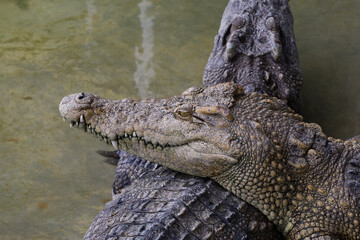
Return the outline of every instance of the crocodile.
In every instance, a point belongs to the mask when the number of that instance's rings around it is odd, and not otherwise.
[[[300,96],[300,92],[303,78],[299,63],[296,44],[293,29],[293,19],[290,8],[288,4],[288,0],[277,0],[263,1],[253,0],[249,1],[245,0],[231,0],[228,4],[224,12],[218,34],[214,40],[214,48],[210,56],[203,75],[203,83],[205,87],[216,85],[219,83],[230,82],[238,83],[243,86],[245,92],[254,92],[265,93],[278,98],[287,100],[289,106],[300,114],[302,107]]]
[[[297,57],[294,34],[292,29],[293,21],[288,1],[267,1],[267,6],[259,5],[258,1],[251,1],[231,0],[224,12],[219,32],[215,39],[214,50],[210,56],[204,74],[203,82],[205,86],[233,79],[239,79],[238,71],[242,72],[242,79],[253,79],[255,88],[246,88],[247,91],[254,91],[265,92],[272,96],[280,96],[277,89],[288,89],[291,82],[292,91],[290,96],[295,96],[296,102],[287,95],[282,97],[289,100],[293,108],[299,112],[302,107],[298,95],[302,77]],[[107,155],[111,154],[111,161],[118,164],[113,185],[113,194],[116,196],[97,217],[85,235],[85,239],[105,239],[107,231],[103,231],[107,227],[98,227],[107,221],[111,221],[118,216],[111,214],[120,198],[122,198],[122,206],[129,204],[127,192],[136,192],[147,184],[146,189],[151,190],[151,186],[158,181],[158,171],[166,171],[168,176],[173,175],[174,179],[179,178],[179,174],[160,165],[156,171],[148,167],[144,167],[144,160],[134,156],[128,158],[127,154],[120,151],[117,155],[107,151]],[[254,28],[273,37],[273,29],[269,29],[267,22],[271,14],[278,20],[276,32],[282,31],[282,36],[286,37],[286,41],[271,38],[264,42],[259,41],[255,42],[261,50],[256,53],[256,63],[261,63],[261,66],[252,64],[248,56],[246,61],[242,60],[238,61],[230,60],[223,54],[230,49],[225,43],[230,35],[232,40],[240,32],[235,29],[240,16],[247,14],[248,19],[251,12],[251,18],[258,21],[248,21],[247,28],[254,30],[245,33],[255,41]],[[261,214],[255,214],[251,211],[240,212],[233,208],[229,208],[233,210],[232,216],[241,221],[229,223],[229,221],[223,222],[225,231],[236,231],[236,235],[246,236],[250,239],[282,239],[278,232],[273,227],[267,228],[259,227],[254,233],[254,223],[259,222],[265,224]],[[168,237],[174,231],[168,226],[160,232],[156,226],[162,220],[149,214],[143,217],[142,225],[146,229],[135,234],[149,237],[146,239],[154,239],[153,229],[157,229],[156,234],[161,235],[164,231]],[[196,182],[198,186],[202,186],[202,193],[215,198],[207,186],[214,185],[212,180],[181,174],[183,181],[190,183]],[[172,196],[171,202],[181,204],[184,197],[191,198],[196,201],[197,196],[184,191],[171,191],[178,194]],[[133,224],[128,221],[119,221],[111,226],[112,228],[122,226],[122,232],[111,233],[125,236]],[[158,205],[157,210],[163,213],[162,218],[174,216],[174,210],[170,208],[164,209]],[[277,43],[284,50],[276,57],[271,50]],[[217,196],[227,196],[228,192],[218,186]],[[228,203],[226,197],[218,206],[232,205],[233,202]],[[177,185],[173,182],[167,182],[166,187],[175,189]],[[241,199],[231,198],[238,205],[245,204]],[[240,49],[242,43],[232,41],[232,45]],[[272,76],[280,76],[282,81],[274,81]],[[151,198],[142,198],[141,201],[156,201]],[[247,50],[247,54],[254,50],[253,45]],[[287,63],[286,59],[292,59],[292,64]],[[262,78],[254,78],[254,75],[263,76]],[[208,228],[207,224],[202,223],[202,227]],[[221,38],[224,44],[217,44]],[[220,216],[220,220],[226,219],[226,216]],[[252,207],[245,203],[247,210]],[[220,77],[213,72],[221,72]],[[271,13],[267,10],[271,5]],[[189,183],[187,188],[192,191]],[[147,219],[152,218],[152,223]],[[298,85],[294,91],[294,85]],[[223,235],[225,239],[229,235]],[[290,48],[286,44],[291,44]],[[271,225],[267,220],[267,225]],[[225,75],[226,79],[221,78]],[[131,165],[129,159],[132,159]],[[220,237],[215,235],[217,239]]]
[[[235,83],[224,83],[204,89],[194,87],[187,90],[180,95],[167,99],[154,99],[138,100],[126,99],[111,101],[89,93],[72,94],[63,98],[59,106],[60,113],[71,124],[82,126],[84,130],[102,137],[107,142],[115,147],[183,173],[212,179],[237,196],[258,209],[280,230],[287,239],[360,239],[360,181],[360,136],[345,141],[328,137],[323,133],[320,126],[314,123],[304,123],[302,117],[287,106],[287,102],[265,94],[253,93],[244,93],[242,86]]]

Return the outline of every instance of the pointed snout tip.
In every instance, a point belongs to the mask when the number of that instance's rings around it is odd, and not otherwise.
[[[68,120],[73,120],[73,118],[78,118],[77,113],[83,110],[90,108],[92,103],[97,97],[98,96],[89,93],[85,93],[83,92],[81,93],[77,93],[66,96],[61,99],[59,106],[59,111],[62,117]]]
[[[71,95],[67,96],[66,96],[62,98],[59,104],[59,110],[60,114],[64,119],[66,115],[66,114],[68,111],[67,105],[70,101],[71,98],[70,97]]]
[[[76,93],[64,97],[62,98],[59,104],[59,111],[62,117],[65,118],[67,113],[68,113],[69,109],[77,107],[85,97],[86,95],[86,93]]]

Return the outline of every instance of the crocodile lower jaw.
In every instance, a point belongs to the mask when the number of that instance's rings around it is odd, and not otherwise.
[[[238,162],[239,160],[229,155],[214,145],[199,139],[182,141],[180,144],[160,144],[154,140],[150,140],[145,136],[140,136],[134,131],[131,133],[124,133],[124,135],[118,135],[111,133],[107,134],[97,131],[94,126],[86,122],[83,115],[79,116],[78,121],[70,121],[70,127],[76,127],[94,135],[108,144],[113,146],[117,150],[121,149],[159,164],[164,165],[172,169],[185,173],[202,177],[211,177],[216,176],[222,173]],[[172,158],[172,162],[168,160]]]

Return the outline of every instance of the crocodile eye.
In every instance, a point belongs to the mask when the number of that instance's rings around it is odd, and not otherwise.
[[[179,111],[179,115],[184,118],[186,118],[190,116],[191,115],[190,112]]]
[[[175,117],[178,119],[184,120],[188,120],[188,121],[192,119],[192,117],[194,110],[193,106],[189,105],[182,105],[175,109]]]
[[[266,25],[268,29],[273,30],[277,30],[279,28],[278,24],[275,19],[275,18],[271,16],[272,17],[268,17],[265,22],[265,26]]]

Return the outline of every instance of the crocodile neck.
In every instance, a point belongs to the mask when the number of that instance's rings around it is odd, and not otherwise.
[[[344,189],[339,177],[343,175],[344,159],[344,141],[326,137],[317,124],[310,124],[302,122],[302,117],[294,113],[287,113],[281,116],[269,111],[259,111],[249,108],[254,114],[250,123],[245,125],[243,123],[250,120],[241,118],[241,115],[247,115],[242,105],[242,111],[234,114],[236,119],[241,119],[236,123],[239,127],[237,131],[242,133],[242,139],[250,139],[251,144],[243,145],[248,150],[239,150],[243,152],[252,152],[246,156],[242,156],[240,163],[221,175],[212,178],[228,190],[232,192],[245,201],[259,209],[269,220],[275,223],[280,231],[286,236],[294,236],[298,229],[293,227],[311,219],[326,218],[325,213],[332,209],[337,209],[337,204],[341,202],[345,206],[349,205],[349,199],[339,197],[344,195]],[[332,215],[340,217],[339,212],[335,210]],[[257,98],[259,94],[255,93],[249,96]],[[304,217],[304,209],[308,210]]]

